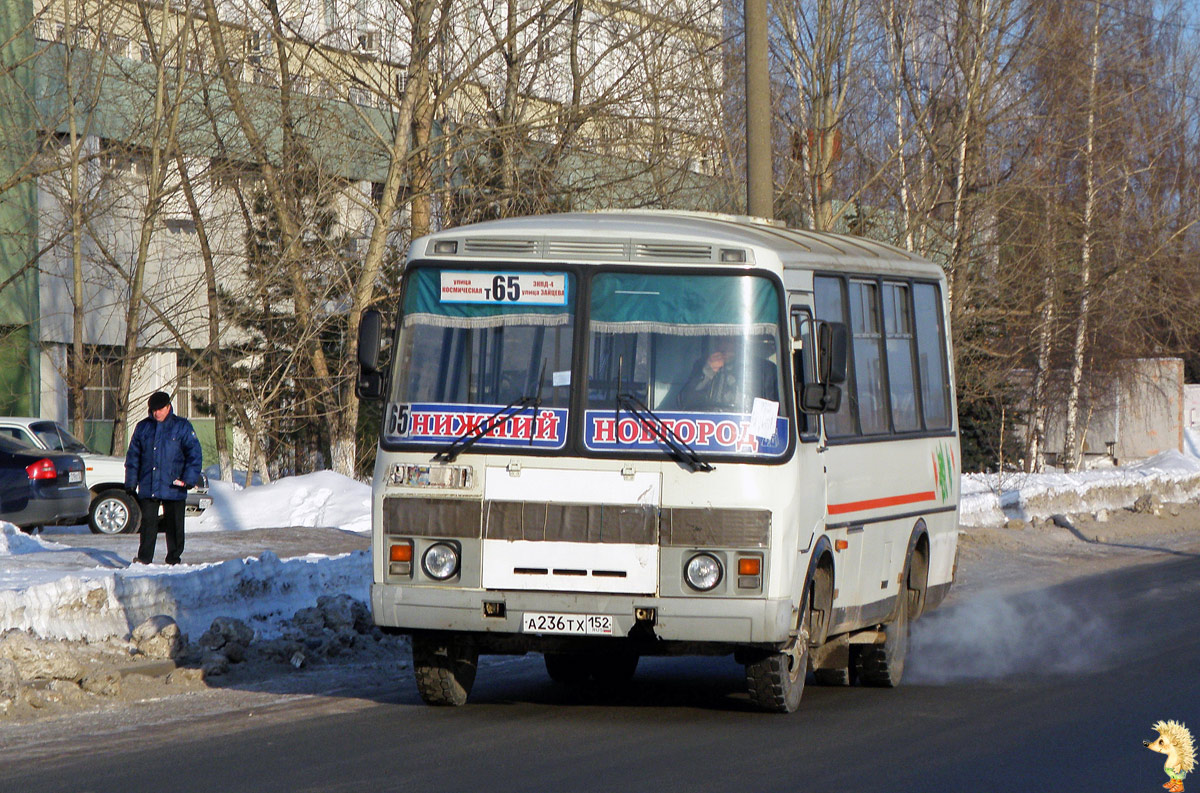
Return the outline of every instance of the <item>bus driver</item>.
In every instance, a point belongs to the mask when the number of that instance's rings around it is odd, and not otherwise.
[[[695,362],[691,374],[679,392],[677,399],[679,408],[689,410],[749,410],[755,396],[778,402],[777,367],[768,357],[774,349],[773,339],[766,335],[749,341],[743,337],[718,336],[712,346],[712,351]],[[742,356],[747,350],[742,345],[748,346],[751,355]]]

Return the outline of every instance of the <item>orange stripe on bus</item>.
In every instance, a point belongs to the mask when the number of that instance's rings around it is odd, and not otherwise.
[[[934,491],[921,492],[838,504],[830,504],[828,508],[829,514],[843,514],[853,512],[869,510],[878,508],[936,500],[936,495]]]

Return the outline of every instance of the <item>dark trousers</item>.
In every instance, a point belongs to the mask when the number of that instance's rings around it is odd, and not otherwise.
[[[165,532],[167,548],[166,564],[178,563],[184,548],[184,522],[185,500],[167,500],[138,498],[142,514],[139,548],[137,558],[147,564],[153,561],[157,535],[160,525]],[[161,506],[162,512],[161,519],[158,512]]]

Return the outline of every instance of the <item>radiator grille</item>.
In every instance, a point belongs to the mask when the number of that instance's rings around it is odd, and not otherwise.
[[[740,509],[667,508],[660,511],[653,506],[584,504],[508,501],[488,501],[393,497],[385,499],[383,507],[384,530],[389,534],[470,539],[482,537],[495,540],[549,542],[657,544],[680,547],[768,547],[772,514],[768,510]]]
[[[386,533],[419,536],[449,537],[468,539],[481,537],[482,502],[475,500],[458,500],[427,498],[403,498],[393,497],[384,499],[383,512],[384,529]]]
[[[655,544],[657,540],[657,511],[651,506],[492,501],[487,503],[485,519],[485,539],[569,542]]]
[[[661,545],[669,546],[768,547],[772,513],[766,510],[737,509],[669,508],[663,510],[661,533]]]

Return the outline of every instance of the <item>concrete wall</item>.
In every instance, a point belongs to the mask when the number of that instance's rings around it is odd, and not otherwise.
[[[1084,390],[1080,407],[1081,420],[1084,424],[1084,457],[1110,457],[1119,462],[1146,458],[1168,450],[1182,451],[1185,414],[1184,401],[1184,367],[1181,358],[1160,358],[1127,361],[1120,376],[1094,384]],[[1046,447],[1048,459],[1052,462],[1064,448],[1065,402],[1056,406],[1048,418]]]

